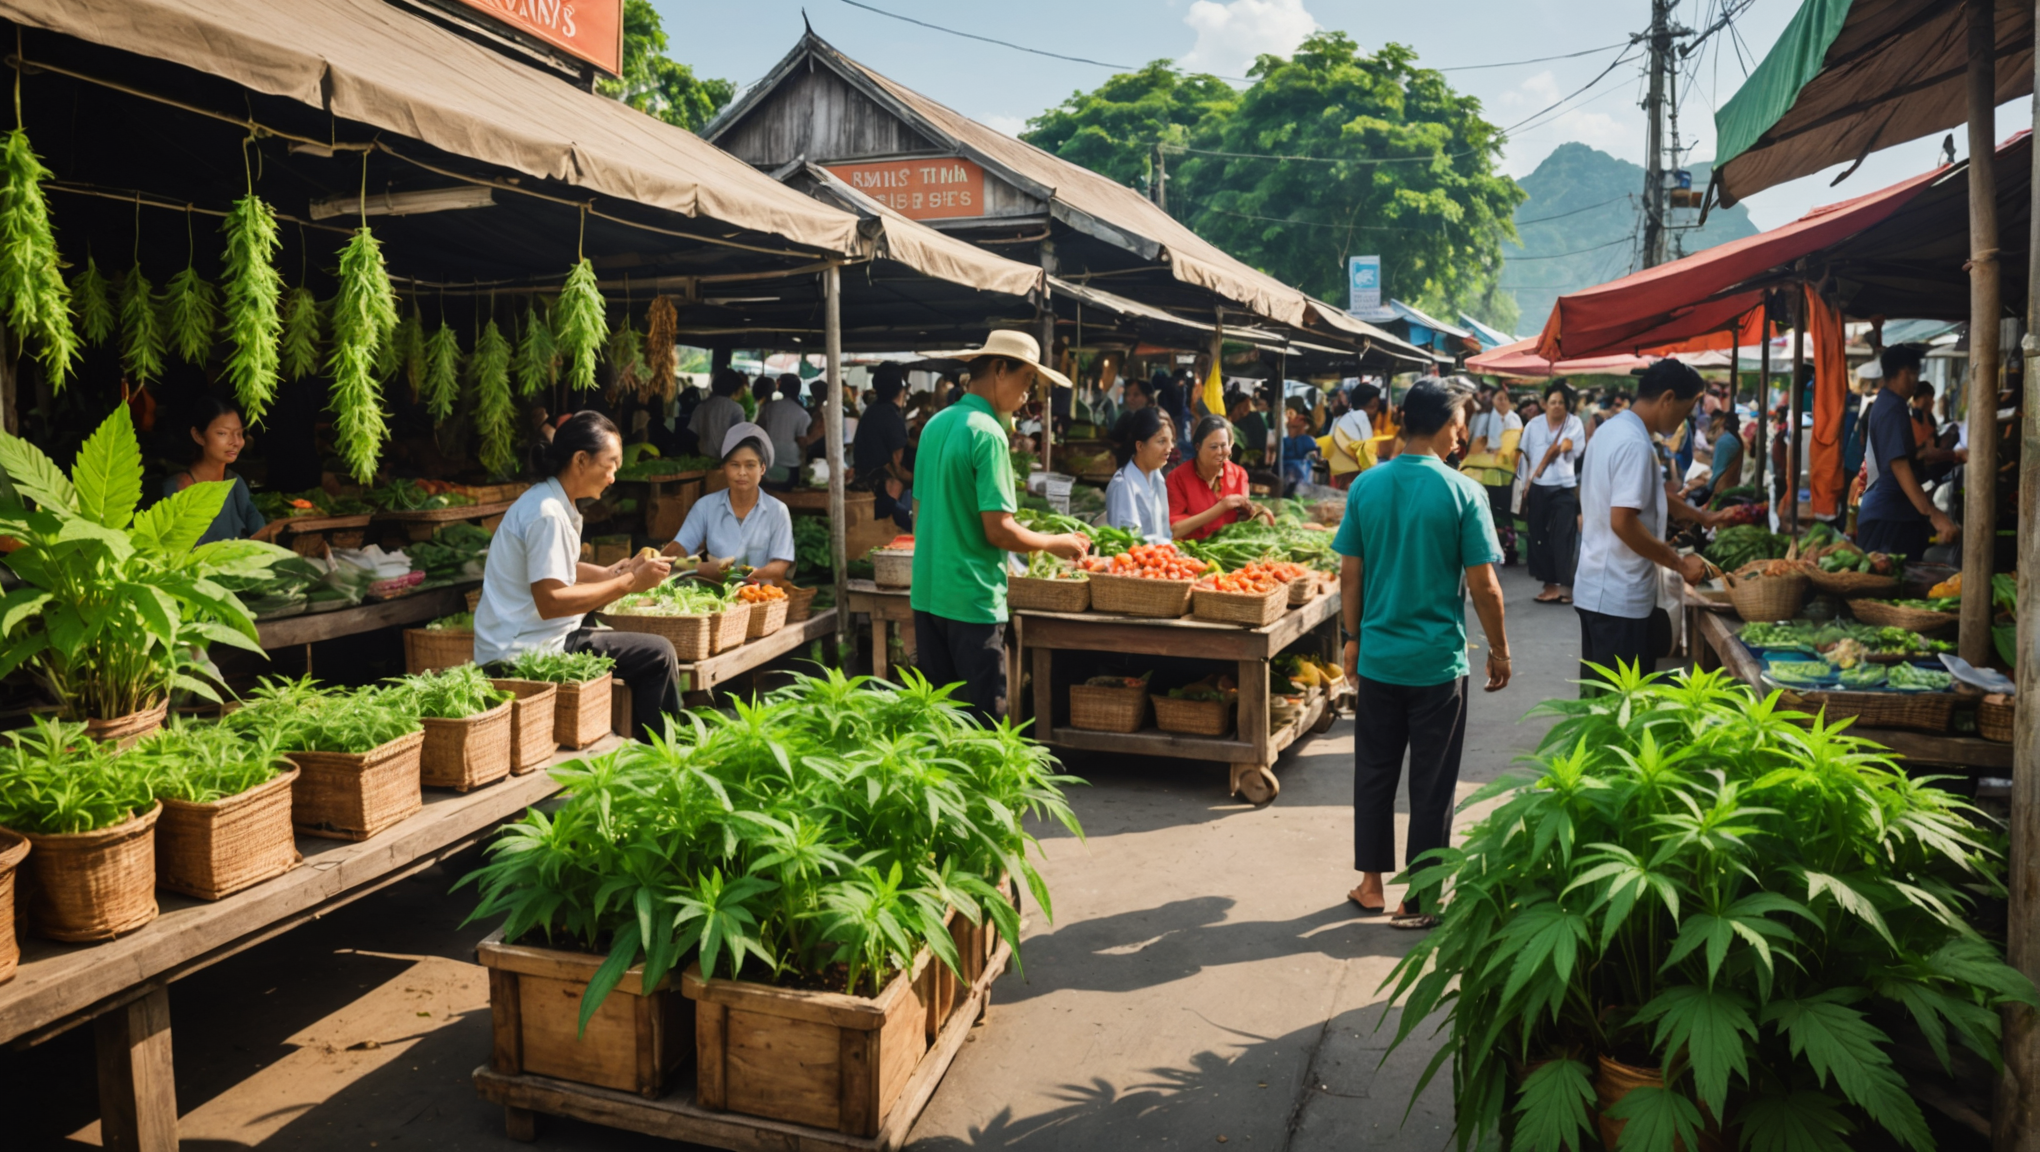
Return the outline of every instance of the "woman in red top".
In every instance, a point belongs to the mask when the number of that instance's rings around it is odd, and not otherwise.
[[[1220,527],[1244,519],[1260,518],[1273,525],[1274,515],[1266,508],[1252,504],[1246,470],[1231,461],[1232,441],[1230,425],[1222,416],[1206,415],[1196,425],[1191,442],[1192,457],[1174,469],[1167,480],[1172,535],[1177,539],[1202,539],[1217,531]]]

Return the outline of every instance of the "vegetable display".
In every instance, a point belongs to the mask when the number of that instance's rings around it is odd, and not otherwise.
[[[1753,560],[1782,559],[1790,549],[1792,542],[1789,537],[1772,533],[1757,525],[1738,525],[1721,530],[1711,545],[1701,551],[1704,557],[1724,570],[1733,572]]]
[[[114,746],[88,738],[85,726],[35,715],[31,727],[6,733],[0,740],[0,827],[38,834],[75,834],[113,827],[150,808],[155,800],[150,778],[115,752]]]
[[[1045,551],[1029,554],[1024,574],[1027,578],[1055,580],[1082,580],[1087,578],[1087,573],[1074,567],[1068,562]]]
[[[724,590],[694,581],[672,581],[642,592],[634,593],[621,598],[604,611],[617,614],[671,616],[716,614],[728,609],[729,601]]]
[[[427,583],[432,583],[479,578],[492,537],[489,531],[471,523],[457,522],[442,526],[434,532],[431,539],[412,543],[407,550],[414,570],[425,572]]]
[[[795,550],[796,568],[804,572],[827,573],[832,570],[833,558],[830,529],[826,518],[813,516],[793,516],[792,522]]]
[[[1917,692],[1938,692],[1951,690],[1953,679],[1951,673],[1921,667],[1916,665],[1901,663],[1890,667],[1886,679],[1887,686],[1896,691]]]
[[[426,624],[425,628],[429,631],[472,631],[474,627],[474,618],[472,613],[460,612],[437,618]]]
[[[1087,572],[1140,578],[1190,581],[1210,570],[1211,564],[1182,554],[1171,544],[1143,544],[1110,558],[1087,557],[1082,565]]]
[[[592,652],[551,652],[529,651],[510,661],[507,674],[509,678],[552,683],[586,683],[611,673],[615,665],[612,658]]]
[[[1826,661],[1775,661],[1768,666],[1767,673],[1781,683],[1794,686],[1811,686],[1825,684],[1834,678],[1835,670]]]
[[[122,763],[148,780],[155,796],[198,804],[213,803],[267,783],[290,767],[280,752],[275,733],[241,730],[211,722],[198,722],[177,718],[123,754]]]
[[[167,284],[163,301],[163,313],[170,345],[180,358],[191,364],[203,366],[209,358],[220,320],[218,289],[200,276],[193,265],[188,263],[186,268],[174,274]]]
[[[279,372],[283,281],[272,260],[281,242],[272,208],[251,192],[233,204],[221,227],[225,235],[223,315],[226,339],[230,346],[224,372],[232,383],[246,419],[252,424],[259,424],[275,395]]]
[[[1837,674],[1837,679],[1843,690],[1868,690],[1884,686],[1887,679],[1886,669],[1881,665],[1865,663],[1844,669]]]
[[[739,602],[755,604],[766,604],[777,601],[783,601],[788,599],[787,593],[775,584],[740,584],[735,590],[734,599]]]
[[[1187,553],[1228,570],[1238,569],[1252,562],[1271,559],[1283,559],[1323,571],[1338,571],[1338,556],[1331,547],[1333,533],[1292,520],[1272,527],[1257,521],[1237,522],[1223,526],[1205,539],[1180,541],[1179,546]]]
[[[491,476],[508,476],[514,472],[518,464],[515,448],[516,418],[511,396],[510,367],[512,348],[492,316],[477,339],[469,364],[473,402],[472,417],[479,443],[478,462]]]
[[[470,506],[476,503],[472,498],[458,491],[452,483],[436,480],[414,480],[406,478],[394,480],[387,485],[366,492],[363,498],[375,506],[390,511],[417,511]]]

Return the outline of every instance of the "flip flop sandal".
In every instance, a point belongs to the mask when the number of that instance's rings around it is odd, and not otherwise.
[[[1439,922],[1436,916],[1428,914],[1416,914],[1396,917],[1389,922],[1391,927],[1403,930],[1425,930],[1436,927]]]
[[[1376,916],[1383,914],[1386,910],[1385,904],[1370,905],[1362,903],[1358,898],[1353,896],[1349,893],[1348,898],[1349,902],[1356,906],[1363,915]]]

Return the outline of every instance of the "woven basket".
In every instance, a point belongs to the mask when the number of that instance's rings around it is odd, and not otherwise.
[[[482,713],[460,719],[423,718],[424,738],[420,760],[420,785],[447,788],[462,792],[508,777],[512,764],[512,704],[508,700]]]
[[[1120,688],[1116,687],[1075,684],[1069,687],[1069,727],[1091,730],[1127,733],[1137,732],[1146,726],[1149,712],[1148,693],[1145,685]]]
[[[513,693],[511,729],[511,775],[525,775],[547,764],[559,747],[554,735],[558,685],[546,682],[492,678],[491,683],[496,689]]]
[[[103,942],[146,925],[158,916],[153,832],[163,807],[159,802],[144,813],[112,827],[87,833],[47,835],[23,832],[33,846],[25,866],[20,871],[24,920],[37,935],[69,943]]]
[[[1951,728],[1958,699],[1953,692],[1898,693],[1894,692],[1798,691],[1796,709],[1811,713],[1824,713],[1829,722],[1854,716],[1859,727],[1897,728],[1930,733],[1945,733]]]
[[[1977,734],[1987,740],[2000,743],[2012,743],[2014,736],[2015,707],[2010,698],[1993,694],[1979,702],[1977,712]]]
[[[747,603],[732,604],[723,612],[711,618],[714,622],[713,643],[713,652],[720,653],[741,646],[747,639],[750,619],[753,606]]]
[[[1895,594],[1899,587],[1899,581],[1896,577],[1857,572],[1828,572],[1820,570],[1817,565],[1808,569],[1806,575],[1813,586],[1823,592],[1843,596],[1881,597]]]
[[[1088,581],[1091,591],[1091,607],[1093,611],[1159,618],[1181,618],[1190,608],[1193,583],[1187,580],[1166,580],[1093,573]]]
[[[1861,622],[1878,627],[1892,626],[1927,635],[1957,624],[1960,618],[1957,614],[1916,609],[1869,599],[1850,599],[1847,604],[1853,615]]]
[[[88,718],[86,722],[87,735],[94,740],[113,743],[122,751],[132,747],[143,737],[157,731],[162,725],[168,710],[167,698],[152,708],[106,720]]]
[[[558,685],[555,709],[554,739],[558,745],[577,750],[596,743],[611,731],[612,693],[613,676],[606,674],[600,678],[576,684],[564,683]]]
[[[1231,593],[1209,588],[1195,588],[1192,597],[1194,617],[1201,620],[1242,625],[1251,628],[1258,628],[1274,622],[1288,610],[1290,592],[1286,584],[1262,593]]]
[[[746,630],[746,639],[756,639],[775,633],[785,625],[790,609],[790,600],[776,600],[767,602],[749,604],[749,614]]]
[[[1321,581],[1314,572],[1293,580],[1288,583],[1288,604],[1292,607],[1302,606],[1318,596]]]
[[[16,871],[30,850],[30,843],[25,836],[0,828],[0,984],[13,978],[18,964],[19,950],[15,934],[14,896]]]
[[[475,633],[471,630],[413,628],[404,630],[403,636],[407,674],[413,675],[457,667],[474,661]]]
[[[1156,727],[1166,732],[1197,736],[1222,737],[1231,730],[1235,701],[1207,701],[1172,698],[1161,694],[1152,694],[1150,698],[1154,711]]]
[[[1804,605],[1810,584],[1804,575],[1768,577],[1755,576],[1738,579],[1730,592],[1731,601],[1743,620],[1757,622],[1776,622],[1792,619]]]
[[[478,610],[483,590],[479,588],[469,590],[465,595],[466,603],[466,610],[471,614]]]
[[[804,588],[788,585],[784,587],[788,595],[788,604],[787,621],[796,623],[808,620],[812,613],[812,603],[818,593],[819,588]]]
[[[158,886],[211,902],[289,871],[303,859],[296,849],[292,823],[292,787],[300,772],[294,767],[271,780],[239,794],[206,804],[166,798],[155,832],[156,881]]]
[[[912,586],[913,551],[904,549],[876,549],[869,554],[874,567],[874,582],[881,587],[903,588]]]
[[[707,659],[715,650],[716,626],[722,614],[673,615],[606,613],[602,614],[604,621],[617,630],[663,636],[671,643],[679,662],[685,664]]]
[[[1086,611],[1091,605],[1090,580],[1059,580],[1017,576],[1009,577],[1007,598],[1009,609],[1054,612],[1076,613]]]
[[[292,821],[299,833],[325,838],[358,841],[368,838],[422,810],[421,755],[425,734],[421,731],[408,734],[363,754],[294,751],[290,756],[301,772],[292,792]]]

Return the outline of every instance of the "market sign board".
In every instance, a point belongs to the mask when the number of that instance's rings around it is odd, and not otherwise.
[[[458,0],[462,4],[489,15],[504,24],[589,63],[612,76],[621,74],[622,60],[624,0]]]
[[[927,158],[879,162],[827,165],[828,170],[856,190],[913,220],[984,216],[984,170],[975,162],[958,158]]]
[[[1365,256],[1351,256],[1348,260],[1349,295],[1349,314],[1364,317],[1381,309],[1380,259],[1378,255]]]

